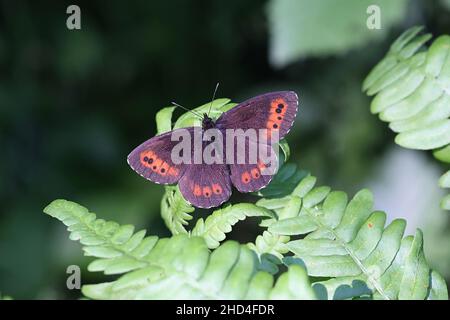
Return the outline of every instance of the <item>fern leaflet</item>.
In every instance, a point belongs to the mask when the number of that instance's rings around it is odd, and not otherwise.
[[[398,133],[395,139],[396,143],[406,148],[425,150],[434,150],[435,158],[450,164],[450,36],[444,35],[437,38],[427,50],[423,45],[431,38],[430,34],[419,35],[423,27],[413,27],[402,34],[392,45],[388,53],[381,61],[369,74],[363,84],[363,89],[369,95],[375,95],[371,105],[371,112],[378,114],[382,121],[389,122],[389,126],[394,132]],[[450,194],[441,201],[441,206],[446,209],[450,209]],[[442,182],[441,186],[446,186]]]
[[[204,238],[209,248],[214,248],[218,247],[220,242],[226,238],[225,233],[232,231],[232,226],[236,224],[238,221],[243,220],[247,217],[274,217],[272,211],[265,209],[249,203],[242,203],[234,205],[229,205],[221,209],[216,210],[204,220],[202,218],[198,219],[196,224],[192,231],[192,236],[200,236]]]
[[[332,191],[327,187],[314,187],[316,179],[310,175],[302,180],[292,194],[284,199],[260,200],[258,204],[275,211],[280,218],[268,224],[268,231],[271,235],[289,237],[303,235],[302,239],[289,241],[285,241],[284,247],[294,255],[282,259],[286,265],[298,264],[306,267],[308,274],[322,280],[312,283],[319,298],[338,299],[358,298],[368,296],[377,299],[447,299],[448,295],[444,280],[427,265],[423,250],[423,242],[421,230],[417,230],[416,235],[403,238],[406,222],[401,219],[395,220],[385,228],[386,213],[372,210],[373,200],[369,190],[360,190],[349,203],[345,193],[338,191]],[[297,210],[287,215],[283,204],[293,200],[299,204]]]

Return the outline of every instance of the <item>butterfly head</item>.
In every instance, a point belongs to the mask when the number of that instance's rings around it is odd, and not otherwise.
[[[204,112],[202,123],[202,128],[205,130],[210,129],[215,127],[215,124],[213,120],[205,113]]]

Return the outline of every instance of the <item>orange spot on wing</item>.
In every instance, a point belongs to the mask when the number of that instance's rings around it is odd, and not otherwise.
[[[267,166],[261,161],[259,160],[257,164],[258,168],[260,171],[264,170]]]
[[[195,185],[194,188],[193,192],[195,196],[200,196],[202,195],[202,191],[199,185]]]
[[[207,186],[205,187],[203,187],[203,195],[208,198],[210,197],[212,193],[211,192],[211,188]]]
[[[281,125],[283,121],[284,116],[286,112],[288,105],[285,100],[281,98],[278,98],[273,100],[272,99],[270,112],[268,120],[265,127],[271,130],[279,130]],[[272,133],[268,133],[268,138],[270,138]]]
[[[241,181],[245,184],[249,183],[251,178],[250,174],[247,171],[245,172],[241,175]]]
[[[217,194],[221,194],[222,192],[222,187],[218,184],[213,184],[212,187],[214,193]]]
[[[274,110],[279,109],[280,109],[283,115],[287,107],[287,104],[285,100],[281,98],[277,98],[271,101],[271,112],[277,112]]]
[[[178,169],[174,167],[170,167],[168,171],[168,174],[171,176],[178,176],[179,172],[179,170]]]
[[[270,138],[272,134],[272,130],[279,130],[282,122],[278,121],[271,120],[270,117],[266,124],[267,132],[267,137]]]
[[[140,157],[140,163],[146,167],[151,168],[156,157],[156,155],[150,150],[145,151],[141,152]]]
[[[165,162],[164,161],[160,167],[158,172],[163,176],[167,175],[167,174],[169,170],[169,164]]]
[[[270,121],[270,117],[266,124],[266,128],[270,130],[267,130],[270,132],[273,127],[273,124],[275,124],[275,122],[271,120]]]
[[[273,121],[271,122],[276,123],[279,125],[282,121],[282,116],[278,114],[274,113],[276,114],[271,114],[269,117],[269,121]]]
[[[251,174],[253,178],[258,179],[260,176],[260,172],[258,168],[254,168],[251,170]]]
[[[373,224],[372,223],[368,223],[368,227],[371,228],[373,227]]]
[[[156,172],[162,164],[164,162],[161,159],[157,158],[156,159],[152,164],[151,169]]]

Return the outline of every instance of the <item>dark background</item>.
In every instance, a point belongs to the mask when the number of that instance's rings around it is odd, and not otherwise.
[[[143,180],[127,167],[126,156],[137,145],[155,134],[154,114],[173,100],[191,109],[210,100],[216,81],[221,82],[217,97],[227,97],[237,102],[263,92],[279,90],[295,90],[300,95],[300,109],[294,129],[287,138],[292,150],[292,161],[317,176],[320,185],[326,184],[352,194],[362,187],[374,189],[376,207],[387,211],[389,218],[406,217],[412,233],[417,226],[425,230],[428,262],[450,280],[450,236],[448,214],[437,207],[442,192],[437,185],[437,178],[446,170],[426,152],[405,151],[393,143],[394,134],[369,111],[370,99],[361,92],[362,81],[373,66],[381,59],[394,39],[408,27],[421,24],[436,36],[450,33],[450,1],[407,1],[395,21],[386,25],[377,37],[339,51],[330,49],[317,54],[304,53],[280,65],[270,58],[276,35],[273,11],[277,1],[236,0],[220,1],[21,1],[3,0],[0,4],[0,292],[16,298],[77,298],[81,293],[66,289],[67,265],[81,265],[83,284],[105,278],[84,270],[89,259],[83,257],[79,244],[68,241],[68,235],[60,224],[42,213],[42,209],[55,198],[65,198],[82,204],[103,218],[147,228],[150,234],[169,235],[159,215],[159,204],[164,188]],[[82,30],[66,29],[66,9],[72,3],[81,7]],[[255,224],[252,220],[236,227],[231,237],[245,242],[255,238]],[[321,20],[315,25],[306,25],[298,31],[308,37],[320,39],[321,35],[313,33],[330,22]],[[366,12],[359,13],[363,23],[352,25],[348,37],[356,29],[365,28]],[[319,10],[329,10],[331,19],[348,19],[334,14],[332,5]],[[293,18],[298,6],[292,6]],[[310,2],[312,6],[324,0]],[[345,7],[347,0],[338,2]],[[332,22],[328,32],[333,33]]]

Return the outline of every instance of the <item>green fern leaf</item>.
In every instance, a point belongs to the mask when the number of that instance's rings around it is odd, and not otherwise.
[[[360,190],[349,203],[344,192],[332,191],[327,187],[314,187],[316,180],[312,175],[302,180],[290,195],[279,202],[272,200],[261,200],[257,203],[278,213],[278,220],[273,220],[268,226],[268,233],[273,237],[303,236],[301,240],[283,241],[283,248],[291,252],[294,256],[286,257],[282,261],[287,265],[295,264],[305,266],[309,276],[331,278],[327,280],[315,282],[313,286],[319,298],[338,299],[360,298],[364,296],[383,299],[424,299],[431,298],[447,299],[447,290],[441,277],[434,272],[434,281],[431,277],[433,273],[426,263],[423,251],[422,233],[418,230],[415,236],[402,239],[406,224],[404,220],[397,219],[385,228],[386,214],[379,211],[372,211],[373,201],[372,194],[367,190]],[[295,201],[301,205],[289,214],[283,213],[284,207],[281,205],[287,201]]]
[[[161,134],[172,130],[172,115],[175,109],[174,105],[171,107],[167,107],[163,108],[159,111],[157,113],[155,118],[157,127],[157,134]]]
[[[159,238],[153,236],[149,237],[145,237],[145,231],[141,231],[134,233],[134,227],[129,225],[121,226],[114,222],[108,222],[101,219],[96,219],[96,215],[90,212],[85,208],[75,203],[63,200],[56,200],[44,209],[45,213],[62,221],[69,228],[71,240],[78,241],[82,244],[85,255],[100,258],[92,262],[88,267],[88,271],[102,271],[106,274],[119,274],[144,267],[149,264],[144,258],[151,250]]]
[[[443,162],[450,163],[450,145],[448,145],[448,146],[434,150],[433,154],[435,158]]]
[[[285,224],[289,227],[293,227],[291,218],[297,216],[303,206],[309,207],[320,201],[329,191],[329,187],[324,187],[320,188],[306,198],[302,199],[314,186],[316,179],[310,176],[303,170],[298,170],[295,165],[285,164],[278,174],[281,175],[279,189],[283,191],[278,193],[282,195],[290,192],[289,195],[278,198],[264,198],[259,200],[256,204],[261,207],[274,211],[278,217],[264,220],[259,224],[263,227],[269,227],[268,231],[264,231],[263,234],[258,236],[254,243],[249,243],[248,246],[257,253],[260,260],[260,268],[273,274],[277,273],[279,269],[278,265],[282,263],[283,256],[289,251],[285,244],[290,240],[289,234],[282,235],[272,232],[271,228],[274,223],[280,224]],[[297,181],[297,185],[292,185],[292,181]],[[284,181],[290,180],[290,183],[280,183]],[[306,223],[301,227],[308,228]],[[283,167],[288,169],[283,173]]]
[[[166,186],[165,189],[166,191],[161,201],[161,215],[166,225],[172,234],[187,233],[187,231],[185,227],[193,217],[190,213],[194,212],[194,207],[192,206],[183,198],[177,185],[175,186]]]
[[[296,165],[292,163],[287,163],[281,166],[281,167],[267,187],[260,190],[257,194],[262,197],[268,198],[275,197],[282,197],[290,194],[295,187],[309,172],[302,170],[298,170]],[[282,148],[284,154],[287,155],[286,158],[289,156],[289,151],[285,151],[286,147]]]
[[[371,112],[378,114],[382,121],[389,122],[389,127],[398,134],[395,138],[396,143],[406,148],[425,150],[434,150],[433,155],[440,160],[450,164],[450,36],[444,35],[437,38],[427,50],[423,45],[431,38],[430,34],[418,35],[423,27],[413,27],[402,34],[394,43],[387,54],[381,61],[369,74],[363,84],[363,89],[369,95],[375,95],[371,105]],[[450,194],[441,201],[441,208],[450,209]]]
[[[418,51],[431,35],[416,36],[421,29],[416,27],[407,31],[395,42],[386,56],[365,80],[363,87],[369,95],[376,94],[371,106],[372,112],[380,114],[380,119],[389,122],[392,130],[399,133],[396,139],[396,143],[408,148],[428,150],[445,146],[450,143],[450,130],[448,117],[450,116],[450,94],[448,90],[450,74],[450,61],[448,57],[450,42],[450,36],[442,36],[436,39],[427,51]],[[381,68],[387,61],[394,61],[387,67]]]
[[[204,238],[207,244],[208,248],[217,248],[220,242],[226,238],[225,234],[231,231],[233,225],[235,225],[238,221],[243,220],[247,217],[274,217],[272,211],[265,209],[249,203],[241,203],[239,204],[227,206],[221,209],[216,210],[204,220],[202,218],[198,219],[196,224],[191,233],[194,236],[199,236]]]
[[[98,258],[89,265],[89,271],[102,271],[108,274],[126,273],[116,280],[106,283],[83,286],[82,291],[85,296],[95,299],[269,299],[291,298],[304,299],[315,299],[315,294],[310,284],[308,276],[303,268],[296,266],[291,267],[288,272],[281,275],[275,285],[273,277],[267,273],[258,271],[255,254],[245,246],[233,241],[227,241],[211,253],[203,238],[178,235],[168,239],[159,239],[153,236],[145,237],[145,230],[135,233],[130,225],[121,226],[114,222],[109,222],[99,219],[85,208],[75,203],[63,200],[56,200],[44,209],[47,214],[62,221],[71,233],[71,239],[80,241],[84,246],[85,254]]]

